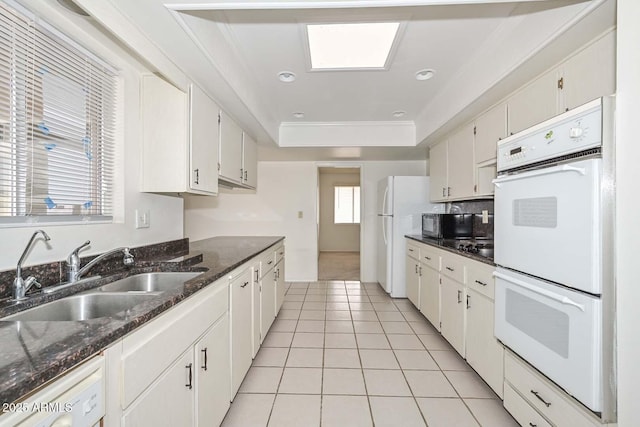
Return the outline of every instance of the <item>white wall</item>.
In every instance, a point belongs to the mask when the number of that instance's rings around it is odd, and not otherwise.
[[[193,197],[185,199],[185,236],[197,240],[218,235],[282,235],[286,237],[286,254],[287,260],[286,281],[317,281],[317,260],[318,256],[316,212],[318,179],[317,164],[313,162],[258,162],[258,188],[256,194],[220,194],[217,198]],[[427,161],[404,161],[398,162],[376,161],[358,162],[362,169],[361,196],[364,202],[361,214],[362,226],[361,276],[364,281],[376,282],[376,205],[378,180],[388,175],[425,175],[427,171]],[[303,211],[303,219],[297,219],[298,211]]]
[[[72,249],[88,239],[92,241],[92,246],[81,254],[86,255],[102,252],[111,248],[124,245],[135,246],[181,238],[183,234],[183,201],[179,198],[139,193],[140,146],[139,107],[139,74],[145,70],[110,41],[89,26],[86,20],[62,14],[56,2],[29,1],[29,7],[39,11],[54,26],[61,29],[74,40],[78,40],[121,70],[123,86],[122,95],[121,130],[118,140],[115,181],[117,222],[112,224],[43,226],[15,228],[0,228],[0,270],[13,269],[32,232],[38,228],[42,228],[51,236],[50,249],[39,241],[28,256],[25,266],[65,259]],[[134,225],[134,209],[149,209],[151,214],[151,228],[136,230]]]
[[[237,193],[220,193],[218,197],[189,197],[185,199],[185,235],[194,241],[214,236],[229,235],[286,236],[286,280],[308,281],[317,279],[316,190],[318,178],[315,162],[258,162],[258,188],[255,194]],[[298,211],[302,212],[303,218],[298,218]]]
[[[341,185],[352,185],[356,186],[360,184],[360,173],[320,173],[319,178],[319,219],[320,223],[319,238],[319,251],[333,251],[356,252],[360,251],[360,224],[334,224],[334,208],[335,202],[334,187]]]
[[[617,260],[616,273],[617,294],[618,374],[618,426],[640,426],[640,412],[637,405],[640,400],[640,366],[638,362],[640,355],[640,311],[637,306],[640,299],[640,286],[638,286],[638,252],[637,243],[640,237],[640,225],[638,218],[640,203],[638,188],[640,181],[640,169],[638,163],[640,156],[640,145],[638,139],[637,125],[640,108],[640,52],[637,45],[640,38],[640,3],[636,0],[618,0],[617,59],[616,166],[616,189],[617,193],[616,220],[616,256]]]

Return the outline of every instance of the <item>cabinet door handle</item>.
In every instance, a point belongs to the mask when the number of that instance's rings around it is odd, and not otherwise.
[[[424,256],[424,258],[430,261],[432,259],[430,257],[426,256]]]
[[[423,267],[419,266],[418,271],[420,278],[422,275],[422,268]]]
[[[270,265],[274,262],[272,261],[270,261],[266,264]]]
[[[477,280],[475,280],[475,284],[476,283],[482,286],[487,286],[487,284],[481,281]]]
[[[259,280],[259,271],[257,268],[255,271],[255,282],[258,282]]]
[[[444,197],[446,196],[445,191],[446,190],[444,186],[442,189],[442,196]]]
[[[190,363],[184,367],[187,369],[188,369],[188,383],[185,385],[190,391],[193,387],[192,381],[193,377],[192,366],[194,364]]]
[[[409,251],[411,252],[415,251],[413,249],[409,248]]]
[[[530,390],[531,393],[544,404],[548,407],[551,406],[551,403],[546,401],[540,396],[539,392],[533,391],[535,390]]]
[[[414,271],[416,275],[418,272],[418,265],[416,265],[418,264],[414,265]]]
[[[447,266],[446,269],[449,271],[453,272],[456,270],[452,268]]]
[[[244,170],[242,167],[240,170],[240,179],[242,182],[244,174]]]
[[[200,351],[203,353],[204,357],[204,364],[202,367],[202,368],[205,372],[207,369],[208,360],[207,353],[207,348],[205,348]]]
[[[469,304],[470,299],[470,295],[467,295],[466,298],[466,308],[469,309],[470,307],[470,302]]]
[[[280,254],[278,255],[281,255],[282,256],[284,252],[283,251],[278,253]]]
[[[244,179],[246,182],[248,178],[247,177],[247,170],[244,170]]]
[[[248,281],[247,282],[243,282],[245,283],[239,287],[244,288],[250,283]]]
[[[533,424],[531,421],[529,424],[530,427],[537,427],[537,424]]]
[[[461,297],[462,293],[459,289],[457,292],[457,302],[460,303],[462,302]]]
[[[450,196],[451,194],[451,187],[447,187],[447,196]]]
[[[195,184],[199,184],[199,169],[195,169],[194,171],[195,173]]]

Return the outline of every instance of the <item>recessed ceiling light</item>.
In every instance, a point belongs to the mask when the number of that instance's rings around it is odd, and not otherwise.
[[[416,73],[416,79],[420,81],[428,80],[432,78],[435,74],[435,70],[431,69],[424,69],[417,72]]]
[[[295,81],[296,77],[296,76],[293,72],[287,71],[283,71],[279,73],[278,72],[278,77],[281,82],[289,83]]]
[[[294,112],[293,115],[294,118],[302,118],[306,115],[302,112]]]
[[[312,69],[344,69],[383,68],[387,62],[394,41],[400,25],[397,21],[378,23],[321,24],[307,24],[307,33]]]
[[[406,113],[407,112],[399,110],[394,112],[393,111],[393,116],[397,118],[403,117]]]

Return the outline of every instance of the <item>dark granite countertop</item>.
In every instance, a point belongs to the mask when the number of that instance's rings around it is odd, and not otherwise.
[[[463,251],[452,247],[446,246],[442,240],[427,238],[420,235],[405,235],[405,237],[428,245],[433,246],[446,251],[477,261],[493,266],[496,266],[492,258],[490,258],[476,254]]]
[[[180,288],[166,292],[125,312],[110,317],[79,321],[0,321],[0,400],[4,403],[13,402],[50,380],[107,347],[141,325],[217,280],[265,250],[282,241],[285,237],[217,237],[191,243],[188,248],[188,253],[182,253],[178,258],[168,259],[164,253],[154,253],[155,259],[147,259],[127,271],[96,280],[80,283],[72,288],[46,295],[33,295],[27,303],[16,304],[8,301],[0,302],[0,318],[45,302],[94,288],[129,275],[155,271],[204,271],[200,275],[188,281]]]

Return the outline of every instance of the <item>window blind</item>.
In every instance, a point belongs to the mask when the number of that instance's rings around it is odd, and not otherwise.
[[[3,2],[0,6],[0,225],[30,222],[49,222],[73,220],[109,220],[112,216],[112,178],[114,162],[115,108],[117,81],[115,73],[91,54],[75,46],[35,19]]]

